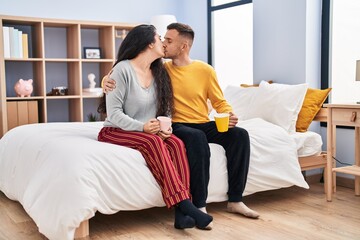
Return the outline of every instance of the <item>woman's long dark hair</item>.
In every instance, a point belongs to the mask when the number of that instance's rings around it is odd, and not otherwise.
[[[113,66],[123,60],[129,60],[134,58],[138,56],[138,54],[146,50],[150,43],[155,43],[155,39],[156,29],[153,25],[147,25],[143,24],[135,27],[129,32],[121,44],[119,48],[116,61]],[[173,101],[173,91],[171,83],[170,78],[164,66],[161,57],[153,62],[150,67],[154,78],[156,88],[157,106],[157,116],[163,115],[170,116],[172,115],[174,110]],[[106,114],[106,96],[104,95],[100,104],[97,111],[100,113]]]

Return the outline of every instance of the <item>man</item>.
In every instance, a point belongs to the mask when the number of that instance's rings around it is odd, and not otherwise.
[[[172,60],[164,63],[171,79],[174,95],[174,104],[175,112],[173,116],[173,133],[185,143],[190,169],[190,188],[194,205],[206,213],[206,201],[208,192],[210,157],[210,152],[209,143],[216,143],[224,147],[227,159],[228,181],[228,200],[227,209],[229,212],[238,213],[251,218],[258,218],[259,214],[255,211],[247,207],[242,201],[242,196],[246,183],[249,165],[250,151],[250,143],[249,136],[246,130],[235,126],[238,121],[237,116],[232,113],[232,109],[225,99],[218,83],[215,71],[210,65],[201,61],[191,59],[189,55],[194,38],[194,32],[189,25],[178,23],[173,23],[168,26],[164,41],[165,51],[165,57]],[[217,112],[222,113],[227,112],[230,114],[229,123],[229,131],[222,133],[218,132],[214,121],[210,121],[208,115],[208,109],[207,100],[209,99],[213,107]],[[105,90],[114,87],[107,78],[104,85]]]
[[[250,150],[250,143],[248,134],[246,130],[235,126],[238,121],[237,116],[231,112],[232,108],[226,101],[217,80],[216,74],[213,68],[206,63],[191,59],[189,55],[194,38],[194,33],[190,26],[179,23],[173,23],[168,26],[164,41],[165,51],[165,57],[172,60],[165,63],[165,66],[170,76],[173,88],[174,96],[174,104],[175,112],[173,118],[173,134],[182,139],[186,146],[188,158],[190,166],[190,187],[193,198],[194,205],[206,212],[206,206],[207,190],[209,179],[210,151],[208,143],[216,143],[222,145],[226,151],[229,189],[228,190],[228,211],[242,214],[248,217],[255,218],[259,217],[258,213],[248,208],[242,201],[242,196],[246,183],[249,164]],[[220,113],[226,112],[230,113],[229,128],[228,132],[222,133],[218,132],[214,121],[210,121],[208,115],[208,110],[207,99],[210,99],[212,105],[215,110]]]

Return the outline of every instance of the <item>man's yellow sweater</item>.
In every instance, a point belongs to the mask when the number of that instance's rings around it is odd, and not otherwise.
[[[204,123],[209,121],[207,99],[210,99],[212,106],[218,113],[223,112],[228,112],[232,111],[231,106],[225,100],[217,79],[215,71],[212,66],[204,62],[197,60],[186,66],[174,66],[171,61],[166,62],[165,66],[170,76],[174,94],[174,104],[175,112],[172,118],[174,123]]]

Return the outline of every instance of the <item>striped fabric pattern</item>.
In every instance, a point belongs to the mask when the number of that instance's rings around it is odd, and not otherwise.
[[[189,167],[185,147],[182,141],[174,135],[163,141],[159,136],[142,132],[129,131],[125,131],[119,128],[109,127],[103,127],[99,133],[98,138],[99,141],[120,145],[138,150],[144,158],[149,168],[160,187],[165,204],[169,208],[186,199],[190,199],[189,186],[190,182]]]

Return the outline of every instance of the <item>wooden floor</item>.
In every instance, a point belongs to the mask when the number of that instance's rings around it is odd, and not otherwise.
[[[339,240],[343,239],[360,240],[360,197],[355,197],[353,189],[339,187],[332,202],[326,202],[323,192],[322,184],[312,184],[309,190],[294,187],[260,193],[245,197],[244,202],[249,206],[258,211],[261,215],[260,219],[254,220],[226,212],[226,203],[212,203],[208,205],[208,211],[214,218],[214,229],[210,231],[204,231],[196,229],[179,230],[173,229],[173,212],[164,208],[156,208],[140,211],[122,212],[112,215],[97,214],[90,222],[90,237],[86,238],[95,240],[140,239],[221,239],[225,240],[230,239],[292,240],[303,239],[330,240],[334,239]],[[0,192],[0,240],[8,240],[47,239],[39,233],[36,226],[23,209],[20,204],[7,199],[4,194]]]

